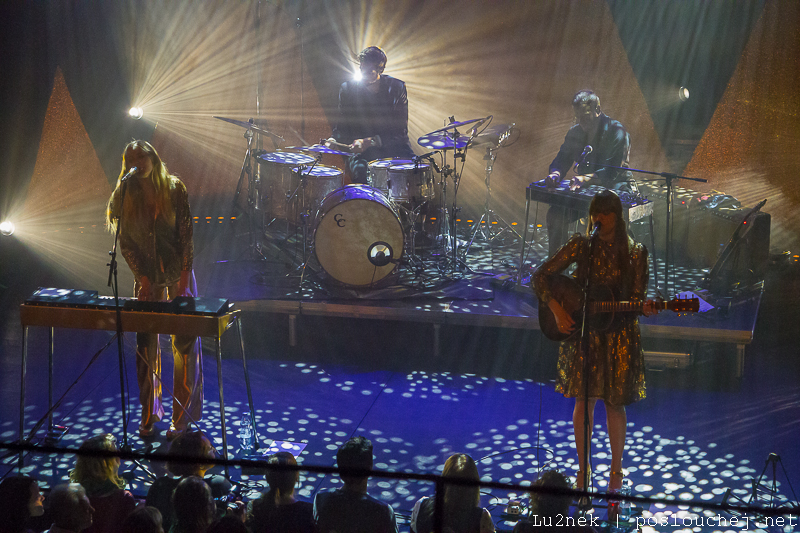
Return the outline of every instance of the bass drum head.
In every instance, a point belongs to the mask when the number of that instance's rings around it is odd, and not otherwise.
[[[354,287],[368,287],[389,275],[396,267],[395,262],[378,267],[369,260],[369,248],[376,243],[385,243],[392,247],[392,261],[398,261],[403,254],[404,244],[404,235],[399,218],[390,201],[378,190],[368,186],[350,185],[328,194],[320,207],[314,232],[314,246],[315,254],[320,265],[329,276],[342,284]]]

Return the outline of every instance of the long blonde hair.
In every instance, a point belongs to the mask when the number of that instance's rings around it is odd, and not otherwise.
[[[100,482],[109,480],[120,487],[124,487],[124,480],[118,476],[119,464],[116,457],[101,457],[79,456],[76,461],[75,467],[69,475],[71,481],[83,484],[89,482]],[[116,440],[113,435],[107,433],[92,437],[84,442],[79,449],[85,451],[117,451]]]
[[[113,208],[118,214],[122,207],[114,204],[120,199],[122,180],[127,171],[126,156],[130,150],[142,150],[148,157],[152,164],[152,170],[149,176],[145,176],[141,178],[149,178],[155,187],[159,213],[172,225],[175,221],[175,213],[170,196],[170,189],[172,181],[175,177],[169,174],[166,164],[161,159],[156,150],[149,142],[141,140],[134,140],[125,147],[122,156],[122,164],[115,188],[107,204],[106,217],[106,225],[110,232],[115,232],[117,219],[112,213]]]

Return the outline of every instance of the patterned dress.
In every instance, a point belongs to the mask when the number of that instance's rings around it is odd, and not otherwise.
[[[618,313],[610,327],[604,331],[588,328],[588,353],[589,397],[601,399],[612,405],[624,406],[645,398],[644,361],[638,319],[636,313]],[[583,288],[588,269],[591,273],[590,286],[606,285],[613,292],[615,299],[644,302],[649,278],[648,253],[646,247],[628,239],[629,255],[628,274],[624,276],[613,244],[597,238],[589,269],[590,241],[586,236],[576,234],[552,257],[545,262],[534,274],[535,291],[542,302],[547,303],[552,296],[549,284],[549,276],[560,273],[572,265],[578,265],[572,276]],[[583,360],[580,347],[580,334],[561,343],[559,350],[556,390],[568,397],[583,398],[585,389]]]
[[[141,278],[147,276],[157,300],[174,299],[178,294],[181,271],[191,272],[189,290],[193,297],[198,295],[193,272],[193,226],[186,187],[178,178],[170,176],[168,193],[175,215],[171,217],[149,207],[141,185],[141,178],[129,181],[122,211],[119,247],[134,276],[134,294],[138,293]],[[173,405],[172,423],[177,429],[185,428],[189,422],[200,420],[202,416],[203,386],[201,340],[196,336],[172,335],[172,347],[174,362],[173,383],[172,387]],[[148,426],[165,417],[162,396],[160,345],[157,334],[137,333],[137,354],[136,361],[140,403],[142,407],[142,425]],[[120,188],[114,190],[110,209],[112,218],[118,217]]]

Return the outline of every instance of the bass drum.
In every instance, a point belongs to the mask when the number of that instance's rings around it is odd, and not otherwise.
[[[403,254],[405,238],[398,214],[389,199],[377,189],[362,185],[348,185],[332,192],[323,199],[316,218],[314,230],[314,252],[320,265],[333,280],[350,287],[369,287],[390,274]],[[382,251],[387,254],[391,249],[390,262],[374,259],[375,251]]]

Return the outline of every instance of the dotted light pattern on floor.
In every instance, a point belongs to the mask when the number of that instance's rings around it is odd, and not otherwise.
[[[373,440],[376,470],[427,473],[440,473],[445,458],[455,452],[469,453],[477,462],[483,480],[528,485],[542,469],[556,468],[574,476],[577,471],[571,420],[544,417],[540,423],[526,417],[510,420],[486,418],[483,429],[462,435],[458,445],[446,436],[421,445],[414,440],[416,436],[363,426],[356,420],[320,412],[312,406],[284,405],[267,401],[256,404],[255,415],[262,450],[298,442],[305,447],[298,459],[299,464],[332,466],[337,449],[353,434],[363,435]],[[753,479],[760,475],[748,459],[725,453],[717,442],[698,442],[687,436],[629,422],[625,466],[627,477],[633,481],[635,494],[689,500],[721,501],[727,489],[734,495],[747,500]],[[415,372],[387,383],[344,373],[333,375],[321,366],[298,363],[280,363],[280,369],[310,384],[322,398],[374,399],[380,395],[398,398],[389,400],[401,412],[405,402],[420,402],[432,411],[482,399],[490,390],[493,401],[517,401],[518,397],[535,398],[540,383],[465,375]],[[110,432],[119,435],[118,399],[109,397],[87,404],[64,403],[69,431],[60,444],[76,447],[93,433]],[[370,493],[391,504],[401,517],[409,513],[418,497],[434,494],[431,484],[371,478]],[[31,455],[25,471],[53,484],[66,480],[75,460],[72,456]],[[604,425],[596,425],[593,435],[594,490],[606,489],[610,457]],[[707,518],[715,513],[691,512],[686,506],[653,505],[640,515],[654,523]],[[238,426],[249,411],[245,400],[226,401],[227,439],[231,453],[236,452]],[[338,478],[301,473],[299,496],[310,499],[317,490],[340,486]],[[218,406],[207,393],[205,417],[201,425],[217,448],[222,444]],[[505,505],[509,499],[526,500],[525,494],[499,494],[495,491],[484,491],[483,504],[492,508]],[[232,468],[231,475],[251,489],[246,496],[255,497],[264,477],[243,475]],[[8,441],[16,439],[16,428],[6,421],[1,425],[0,438]],[[140,475],[130,486],[134,492],[144,494],[147,485]],[[777,481],[779,504],[787,501],[781,481]],[[29,416],[44,410],[41,406],[27,405]],[[136,433],[130,436],[135,449],[142,445]],[[3,464],[13,466],[17,457],[7,457]],[[152,464],[154,473],[163,473],[163,466]],[[320,403],[317,397],[309,405]]]

